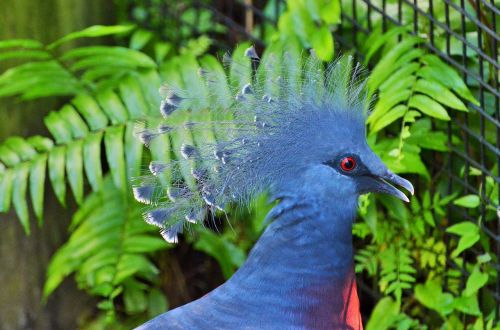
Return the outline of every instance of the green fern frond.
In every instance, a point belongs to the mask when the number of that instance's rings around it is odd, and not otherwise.
[[[476,100],[459,75],[436,55],[431,54],[423,47],[417,47],[426,40],[416,36],[408,35],[406,27],[398,27],[390,30],[384,34],[380,35],[380,31],[373,34],[373,38],[377,37],[377,41],[369,43],[365,53],[371,58],[386,44],[382,51],[382,55],[371,73],[368,82],[369,96],[377,95],[373,110],[367,120],[370,135],[380,134],[381,131],[397,124],[399,128],[398,138],[386,138],[383,143],[378,143],[375,149],[382,157],[385,163],[393,170],[400,173],[416,173],[429,180],[430,176],[420,156],[420,149],[428,149],[442,151],[448,150],[448,137],[442,132],[431,130],[430,118],[440,121],[450,121],[449,111],[468,111],[467,102],[478,104]],[[402,38],[401,42],[396,42],[398,38]],[[379,38],[385,42],[380,42]]]
[[[147,256],[153,252],[168,248],[168,244],[156,234],[156,230],[142,221],[138,221],[141,211],[136,202],[127,198],[122,189],[116,187],[112,179],[107,176],[103,181],[103,189],[90,195],[80,207],[73,217],[70,229],[72,237],[56,253],[53,257],[48,268],[44,292],[45,299],[59,286],[66,277],[74,273],[79,287],[87,291],[92,295],[100,297],[111,303],[103,304],[103,309],[113,310],[113,298],[122,293],[126,296],[128,290],[136,290],[141,287],[143,291],[147,288],[142,282],[153,283],[159,271]]]
[[[101,161],[101,147],[104,140],[106,159],[116,185],[125,190],[131,177],[138,174],[141,165],[143,147],[133,134],[133,129],[137,118],[144,118],[154,104],[150,105],[140,83],[145,81],[141,79],[124,79],[119,85],[117,91],[108,90],[93,96],[82,92],[60,110],[49,113],[44,121],[53,139],[37,137],[37,139],[16,137],[8,138],[0,147],[0,160],[4,165],[2,172],[4,193],[0,197],[1,212],[8,211],[11,198],[14,202],[15,209],[27,232],[29,224],[26,202],[22,187],[26,186],[29,178],[33,207],[38,218],[42,218],[42,211],[45,175],[45,167],[48,167],[49,178],[58,200],[65,206],[66,192],[66,183],[68,183],[77,203],[81,204],[84,194],[84,171],[93,191],[100,190],[104,170]],[[160,79],[157,74],[148,73],[148,77],[159,82]]]
[[[381,264],[381,277],[379,284],[381,291],[388,295],[389,294],[393,294],[400,303],[403,291],[403,290],[412,288],[414,282],[416,281],[415,276],[416,270],[413,265],[413,260],[409,252],[406,248],[394,246],[390,246],[390,247],[381,252],[380,260]]]
[[[0,75],[0,97],[17,96],[24,100],[50,96],[74,96],[61,110],[50,112],[43,120],[52,138],[34,137],[30,138],[12,137],[0,145],[0,173],[2,189],[0,196],[0,212],[7,212],[12,204],[26,232],[29,233],[29,215],[26,197],[28,182],[34,212],[40,222],[43,216],[44,183],[47,169],[50,182],[59,201],[66,205],[67,182],[77,203],[81,204],[84,197],[84,172],[93,191],[100,190],[104,170],[101,161],[101,149],[104,145],[107,162],[116,185],[125,190],[131,177],[139,174],[142,158],[143,147],[133,135],[134,121],[141,119],[158,107],[160,99],[157,91],[161,80],[156,68],[156,63],[143,53],[122,47],[80,47],[57,56],[51,51],[55,45],[79,37],[92,37],[127,32],[130,27],[93,27],[77,33],[51,46],[44,46],[33,40],[1,41],[0,49],[21,48],[19,52],[5,51],[13,56],[27,49],[43,52],[50,58],[41,60],[33,59],[10,69]],[[97,76],[92,73],[98,71],[102,73]]]

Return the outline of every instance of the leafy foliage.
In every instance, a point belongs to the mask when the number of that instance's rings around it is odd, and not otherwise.
[[[420,156],[421,149],[426,149],[438,151],[448,151],[447,136],[443,131],[432,131],[430,118],[449,122],[450,116],[445,107],[457,111],[468,111],[464,103],[459,97],[477,104],[477,101],[456,72],[435,55],[430,54],[422,48],[414,48],[425,40],[415,36],[407,36],[404,29],[400,28],[381,36],[376,32],[368,38],[367,44],[372,45],[365,50],[368,55],[375,54],[385,41],[383,56],[377,63],[372,72],[368,83],[369,95],[373,95],[378,90],[377,101],[367,122],[369,129],[370,135],[374,135],[393,123],[397,122],[401,128],[398,138],[388,139],[378,142],[376,148],[390,168],[401,173],[416,173],[429,180],[429,173]],[[405,35],[404,41],[394,44],[393,40],[398,35]],[[376,42],[372,42],[376,37],[380,37]]]
[[[479,196],[471,194],[459,197],[458,191],[448,196],[446,177],[437,175],[431,177],[428,155],[446,155],[450,148],[446,122],[453,116],[449,111],[468,112],[467,104],[479,104],[457,73],[435,55],[430,54],[424,47],[418,47],[427,40],[409,34],[406,28],[398,27],[383,34],[377,29],[368,37],[364,51],[367,61],[375,62],[368,84],[370,94],[375,99],[372,113],[367,121],[369,142],[391,169],[399,173],[414,173],[422,178],[416,197],[412,197],[410,210],[404,207],[400,201],[381,196],[362,197],[360,214],[364,222],[355,224],[354,234],[369,242],[356,253],[356,271],[377,280],[380,292],[385,295],[375,308],[366,328],[386,329],[396,327],[401,329],[424,328],[428,325],[442,325],[451,328],[464,328],[460,315],[466,315],[474,321],[473,328],[492,329],[494,304],[479,292],[496,273],[488,262],[491,258],[488,244],[481,244],[486,254],[472,261],[466,251],[478,248],[478,243],[487,241],[478,224],[470,221],[464,221],[449,225],[454,214],[445,209],[449,204],[475,211],[480,204]],[[454,250],[448,251],[445,243],[445,233],[455,234],[458,239],[452,238],[450,247],[456,246]],[[492,178],[486,181],[491,195],[497,197],[497,190]],[[451,144],[460,146],[461,142],[451,131]],[[467,278],[465,292],[459,285],[461,275]],[[451,263],[465,270],[463,274],[447,265]],[[485,220],[494,218],[493,208]],[[437,314],[424,314],[427,309]]]
[[[167,305],[165,298],[158,290],[157,268],[150,260],[151,253],[169,247],[158,234],[150,235],[154,228],[141,221],[141,211],[131,198],[130,180],[141,174],[142,163],[151,160],[167,160],[170,156],[180,157],[180,144],[188,139],[203,139],[207,136],[192,135],[189,131],[164,136],[150,145],[150,152],[146,153],[135,133],[138,120],[156,123],[160,97],[158,90],[161,80],[173,79],[181,85],[196,86],[200,67],[194,55],[170,56],[169,61],[163,61],[167,54],[160,46],[153,49],[158,63],[144,53],[131,48],[116,46],[90,46],[75,48],[58,55],[52,52],[55,47],[75,38],[120,34],[133,31],[129,26],[102,27],[96,26],[71,34],[47,46],[28,40],[1,42],[0,47],[36,48],[48,56],[23,63],[0,75],[0,96],[17,96],[24,100],[46,97],[69,96],[69,102],[57,111],[50,112],[43,120],[52,138],[37,136],[28,138],[10,137],[0,145],[1,212],[6,212],[13,205],[26,232],[30,231],[27,191],[29,185],[32,207],[41,224],[43,217],[43,208],[46,173],[56,196],[62,205],[66,205],[68,187],[79,207],[73,218],[70,239],[54,256],[49,267],[44,293],[46,298],[59,286],[64,278],[74,273],[79,286],[90,294],[104,299],[98,306],[107,313],[107,321],[113,323],[117,301],[131,315],[153,316],[164,311]],[[220,264],[227,278],[245,260],[245,250],[230,241],[237,239],[228,233],[220,237],[203,228],[198,228],[199,239],[193,247],[214,257]],[[213,69],[222,71],[220,64],[212,56],[204,56],[200,61]],[[138,41],[136,30],[131,39],[131,46],[138,48],[145,47],[144,42]],[[55,79],[62,85],[73,86],[64,90],[47,82]],[[183,120],[190,112],[183,112],[171,121]],[[202,120],[207,111],[199,111],[196,120]],[[92,193],[85,197],[87,182]],[[203,47],[193,44],[197,52],[203,51]]]
[[[312,48],[320,59],[324,61],[332,61],[334,53],[334,40],[331,32],[332,26],[336,25],[340,23],[340,0],[334,0],[329,1],[321,0],[300,0],[298,1],[289,1],[286,11],[280,16],[278,24],[278,33],[271,37],[271,39],[277,39],[286,40],[292,38],[298,38],[304,48]]]
[[[155,229],[141,221],[137,221],[140,216],[141,212],[136,203],[126,197],[122,190],[115,186],[111,178],[107,176],[104,180],[102,189],[89,195],[73,217],[70,227],[71,236],[67,243],[62,246],[52,258],[47,273],[47,279],[44,289],[44,297],[50,295],[61,283],[63,279],[72,273],[76,273],[75,277],[79,287],[89,292],[104,299],[99,305],[101,309],[114,312],[113,300],[122,293],[126,312],[132,314],[140,313],[149,310],[149,316],[157,310],[158,299],[166,307],[165,297],[155,290],[151,290],[150,286],[157,281],[158,269],[146,255],[167,247],[163,239],[156,234]],[[149,304],[150,300],[155,303]]]
[[[174,81],[180,86],[197,86],[200,64],[222,72],[213,56],[202,56],[212,42],[204,36],[183,41],[182,46],[158,38],[153,32],[128,26],[96,26],[70,34],[47,46],[33,40],[24,39],[0,41],[0,59],[25,61],[0,75],[0,97],[16,96],[25,101],[45,97],[64,97],[67,102],[62,108],[47,115],[44,121],[52,137],[10,137],[0,145],[0,212],[6,212],[13,206],[25,231],[30,231],[27,195],[29,190],[32,209],[42,223],[46,176],[59,201],[65,206],[69,189],[79,207],[72,220],[70,239],[55,255],[49,268],[45,296],[54,291],[65,277],[74,274],[80,288],[102,299],[100,307],[113,317],[116,305],[123,303],[127,315],[151,317],[167,309],[166,299],[158,289],[157,269],[153,262],[154,252],[169,247],[139,219],[141,211],[129,198],[129,180],[139,174],[143,163],[152,159],[165,161],[178,155],[180,142],[208,138],[189,131],[166,136],[151,145],[149,154],[134,136],[135,123],[148,117],[154,123],[160,99],[157,90],[162,80]],[[464,147],[456,131],[448,132],[447,121],[478,103],[473,92],[453,69],[423,47],[425,30],[417,36],[409,35],[405,26],[384,32],[378,27],[363,43],[366,63],[374,66],[369,81],[370,94],[374,97],[374,109],[368,120],[369,143],[394,172],[415,174],[420,186],[409,207],[394,199],[383,196],[363,196],[360,201],[360,220],[352,229],[359,245],[355,258],[357,274],[376,283],[372,289],[383,296],[373,310],[366,329],[458,328],[493,329],[493,302],[483,291],[486,286],[498,280],[498,274],[490,263],[498,262],[482,229],[495,219],[496,210],[489,206],[486,218],[479,218],[478,207],[482,201],[475,193],[458,191],[448,195],[446,177],[429,170],[431,164],[444,167],[449,149],[454,146]],[[340,21],[340,1],[290,1],[278,24],[266,38],[273,46],[297,49],[296,39],[305,47],[313,48],[321,59],[330,60],[335,52],[331,32]],[[220,236],[205,228],[197,228],[198,240],[187,238],[194,247],[214,257],[227,278],[244,260],[245,254],[262,229],[266,206],[262,199],[251,214],[234,211],[233,215],[250,221],[237,223],[232,230],[224,229]],[[130,35],[129,46],[85,46],[60,53],[59,46],[74,39]],[[487,176],[484,191],[490,200],[498,200],[498,185],[493,178]],[[479,176],[482,172],[472,167],[467,174],[460,163],[451,168],[457,176]],[[451,212],[451,206],[467,210],[478,222],[465,221],[459,213]],[[452,13],[451,24],[460,29],[460,17]],[[182,20],[193,21],[195,16],[187,10]],[[176,120],[183,121],[193,113],[182,112]],[[435,46],[445,48],[444,38],[437,38]],[[206,33],[213,33],[203,13]],[[210,114],[200,111],[197,121]],[[243,45],[233,53],[240,54],[247,45]],[[476,61],[474,53],[469,53],[469,60]],[[144,12],[138,11],[134,14],[144,18]],[[180,35],[191,36],[185,28]],[[456,43],[451,52],[459,53]],[[481,253],[476,259],[470,251]],[[450,133],[452,145],[447,144]]]
[[[66,42],[77,38],[121,34],[133,31],[131,26],[95,26],[66,36],[48,46],[29,40],[7,41],[1,43],[2,48],[36,49],[39,54],[45,54],[6,71],[0,77],[0,96],[18,96],[24,100],[46,97],[68,96],[72,99],[59,110],[51,112],[43,119],[52,138],[37,136],[28,138],[10,137],[0,147],[2,193],[0,197],[1,211],[6,212],[12,203],[26,232],[30,232],[27,191],[29,185],[32,207],[40,223],[43,217],[46,174],[59,201],[66,206],[67,185],[80,208],[73,217],[70,240],[55,254],[49,267],[44,293],[45,297],[52,293],[66,276],[75,273],[80,288],[104,299],[98,306],[108,312],[108,321],[113,318],[116,298],[122,302],[127,313],[153,316],[167,309],[166,299],[158,289],[157,269],[150,259],[151,252],[167,248],[167,244],[157,235],[151,235],[151,228],[140,220],[141,211],[130,198],[129,180],[139,174],[143,158],[143,146],[133,134],[136,121],[148,115],[151,108],[157,109],[160,99],[157,91],[160,81],[157,63],[147,55],[131,48],[115,46],[90,46],[75,48],[56,56],[53,49]],[[84,198],[87,181],[93,193]],[[164,155],[163,151],[158,149],[151,154]]]
[[[188,0],[184,0],[180,2],[174,1],[153,1],[147,2],[139,0],[116,0],[117,14],[121,22],[132,21],[140,27],[133,35],[131,41],[131,47],[137,50],[136,46],[140,44],[145,44],[151,39],[159,39],[168,40],[169,44],[177,48],[185,46],[193,40],[196,36],[203,35],[209,35],[214,39],[228,32],[227,27],[217,22],[216,19],[217,15],[206,6],[211,2],[204,0],[200,1]]]
[[[19,137],[10,137],[0,147],[0,159],[4,165],[1,171],[3,190],[0,211],[8,211],[11,200],[25,230],[29,232],[28,212],[26,190],[29,181],[33,209],[38,218],[42,219],[45,175],[45,168],[48,168],[49,179],[59,201],[64,205],[66,200],[66,182],[68,182],[76,202],[82,203],[84,191],[84,172],[91,187],[95,192],[102,186],[103,168],[101,161],[101,146],[104,139],[106,157],[115,185],[124,189],[128,184],[126,179],[138,174],[141,163],[142,146],[132,134],[135,121],[149,113],[151,107],[159,105],[159,97],[154,86],[159,84],[160,78],[155,69],[157,64],[145,54],[123,47],[82,47],[71,50],[61,56],[51,54],[50,49],[63,42],[79,37],[91,37],[124,31],[121,27],[94,27],[64,38],[45,48],[35,45],[51,59],[25,63],[8,70],[0,76],[0,96],[16,95],[25,100],[43,97],[67,95],[73,97],[70,102],[57,111],[50,112],[44,120],[53,139],[37,136],[26,139]],[[24,43],[8,43],[10,47],[24,47]]]

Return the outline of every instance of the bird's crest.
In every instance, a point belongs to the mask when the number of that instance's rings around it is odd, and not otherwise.
[[[145,122],[135,133],[145,145],[166,150],[166,161],[151,161],[148,174],[135,179],[132,187],[136,200],[149,205],[144,214],[145,221],[160,228],[162,236],[169,242],[177,242],[177,236],[183,229],[185,224],[202,223],[207,215],[222,211],[231,203],[247,203],[256,194],[275,189],[300,170],[301,166],[324,152],[329,145],[321,145],[332,131],[341,124],[338,117],[347,118],[364,131],[366,101],[363,75],[359,64],[353,63],[352,56],[345,56],[326,66],[313,54],[303,57],[300,51],[279,53],[268,52],[260,59],[254,47],[237,49],[233,55],[224,55],[225,71],[212,56],[205,60],[197,76],[191,75],[191,80],[183,88],[169,81],[159,90],[163,100],[159,109],[163,119],[154,126]],[[169,160],[171,151],[178,156],[176,160]]]

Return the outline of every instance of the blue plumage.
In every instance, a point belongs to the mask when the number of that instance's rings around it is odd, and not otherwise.
[[[365,137],[365,89],[359,66],[353,65],[351,57],[345,57],[325,68],[313,54],[306,59],[288,54],[265,54],[254,77],[247,74],[250,62],[259,59],[254,49],[248,48],[241,62],[233,60],[231,67],[232,76],[242,78],[235,81],[203,69],[200,79],[211,93],[208,98],[213,103],[210,122],[193,121],[178,127],[169,126],[168,132],[190,129],[196,134],[204,130],[213,131],[218,141],[182,145],[180,152],[185,159],[166,163],[153,162],[150,167],[152,175],[141,179],[133,191],[140,201],[149,201],[147,187],[167,169],[173,174],[173,188],[167,189],[168,201],[161,199],[153,203],[156,208],[145,213],[146,221],[162,227],[162,235],[168,242],[176,242],[185,222],[196,223],[208,212],[224,211],[224,206],[232,202],[246,203],[257,194],[268,192],[278,203],[266,218],[270,224],[251,252],[247,261],[228,282],[202,298],[158,317],[141,327],[145,329],[278,329],[357,329],[362,328],[355,285],[351,231],[359,195],[368,192],[385,192],[407,201],[406,196],[387,182],[403,186],[413,193],[413,188],[409,182],[390,172],[368,146]],[[168,116],[181,109],[196,108],[198,98],[174,85],[163,90],[162,114]],[[190,179],[176,176],[177,170],[188,163],[191,168]],[[158,136],[160,130],[145,129],[138,133],[141,138]],[[166,103],[176,108],[172,111],[163,109]]]

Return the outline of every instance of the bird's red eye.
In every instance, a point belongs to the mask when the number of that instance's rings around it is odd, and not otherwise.
[[[353,170],[356,166],[356,162],[354,158],[352,157],[346,157],[341,160],[340,165],[342,169],[343,170],[348,172]]]

